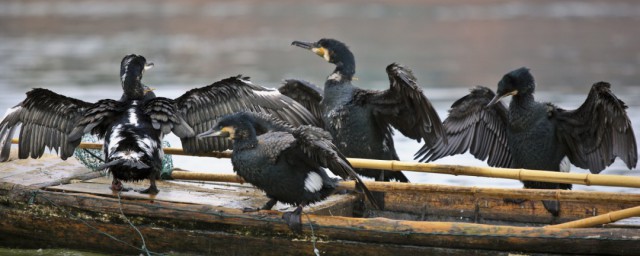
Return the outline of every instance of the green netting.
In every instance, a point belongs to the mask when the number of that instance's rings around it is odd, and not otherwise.
[[[104,163],[104,155],[102,149],[84,149],[77,147],[73,155],[84,165],[92,170],[96,170],[98,166]],[[171,155],[165,154],[162,160],[163,167],[161,173],[161,179],[170,179],[173,168],[173,163]],[[96,136],[85,134],[82,139],[83,142],[102,143]],[[169,141],[163,141],[162,144],[163,147],[170,147]]]

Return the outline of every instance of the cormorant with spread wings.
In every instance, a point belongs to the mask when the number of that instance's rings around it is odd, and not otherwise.
[[[593,173],[599,173],[619,156],[630,169],[636,166],[638,156],[635,137],[626,110],[627,106],[611,92],[609,83],[599,82],[593,85],[586,100],[577,110],[565,110],[550,103],[538,102],[534,100],[535,81],[528,68],[520,68],[505,74],[498,84],[497,95],[487,88],[479,86],[453,104],[444,123],[448,138],[448,144],[439,141],[433,146],[423,146],[415,156],[422,161],[432,161],[449,155],[460,154],[468,151],[481,161],[487,159],[490,166],[510,168],[520,168],[555,171],[568,171],[571,163],[581,168],[588,169]],[[524,181],[524,188],[571,189],[571,184],[561,184],[544,182]],[[557,201],[543,201],[547,209],[556,216],[559,212],[559,205]],[[498,100],[507,96],[513,96],[508,109]]]
[[[123,190],[121,181],[133,181],[149,179],[151,183],[149,188],[140,192],[154,194],[158,192],[155,182],[160,173],[163,152],[160,143],[164,135],[172,132],[181,138],[184,149],[190,153],[195,153],[230,149],[230,144],[226,140],[213,138],[198,140],[196,135],[205,131],[213,125],[218,117],[239,111],[253,111],[269,113],[294,125],[311,124],[317,125],[314,116],[301,105],[281,94],[277,90],[265,88],[251,83],[247,78],[240,76],[227,78],[205,87],[194,89],[175,99],[145,96],[144,86],[141,82],[144,70],[152,66],[143,56],[131,54],[122,58],[120,75],[123,95],[120,100],[105,99],[92,103],[64,96],[45,89],[34,89],[28,92],[26,99],[11,109],[0,123],[0,161],[8,161],[12,135],[21,124],[18,158],[40,158],[47,147],[56,151],[62,159],[68,158],[79,144],[83,134],[90,133],[104,138],[105,163],[99,169],[109,169],[113,176],[112,190]]]
[[[330,132],[336,145],[341,152],[349,157],[389,160],[399,160],[392,137],[394,127],[404,135],[418,141],[424,140],[426,144],[431,145],[439,138],[446,139],[439,116],[417,83],[412,71],[405,67],[395,63],[388,65],[386,69],[390,82],[390,89],[382,91],[361,89],[352,85],[352,79],[355,72],[355,60],[353,54],[344,43],[334,39],[322,39],[313,43],[294,41],[293,45],[309,50],[335,65],[335,69],[328,77],[323,91],[305,81],[289,80],[279,89],[282,93],[296,100],[308,108],[319,119],[323,121],[324,128]],[[369,169],[355,169],[360,174],[381,181],[397,180],[403,182],[409,182],[403,172],[384,171]]]

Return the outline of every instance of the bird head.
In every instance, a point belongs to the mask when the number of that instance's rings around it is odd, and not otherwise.
[[[128,97],[134,99],[138,99],[142,98],[145,94],[144,86],[140,82],[142,78],[144,71],[154,66],[154,64],[146,61],[145,57],[139,55],[131,54],[126,56],[122,59],[121,64],[120,76],[123,89]]]
[[[345,44],[335,39],[323,38],[316,42],[311,42],[293,41],[292,45],[305,49],[309,50],[327,61],[336,65],[337,66],[341,66],[349,69],[348,71],[355,74],[355,62],[353,54]]]
[[[508,96],[520,95],[524,95],[533,93],[535,88],[535,82],[533,77],[529,69],[525,67],[522,67],[505,74],[502,78],[498,83],[498,87],[496,95],[487,106],[491,106],[498,102],[501,99]]]
[[[198,138],[213,137],[225,137],[230,140],[247,139],[253,139],[256,135],[256,123],[255,116],[256,114],[248,112],[237,112],[237,113],[226,115],[219,118],[212,128],[205,132],[197,135]]]

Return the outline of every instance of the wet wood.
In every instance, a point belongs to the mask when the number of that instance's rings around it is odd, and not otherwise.
[[[120,214],[120,209],[143,230],[149,248],[161,248],[160,244],[184,240],[185,238],[171,236],[165,229],[191,231],[190,237],[204,235],[213,231],[256,237],[285,238],[296,238],[281,219],[281,213],[276,211],[263,211],[256,213],[243,213],[239,210],[221,207],[145,200],[122,200],[81,193],[76,194],[47,191],[16,185],[9,190],[0,184],[0,209],[5,217],[0,221],[2,229],[10,233],[18,233],[23,236],[55,235],[64,240],[84,240],[85,244],[103,245],[105,241],[99,236],[88,238],[76,235],[68,230],[81,229],[79,223],[68,216],[71,211],[76,219],[82,218],[103,231],[115,230],[119,224],[123,231],[120,235],[127,233],[135,240],[135,233],[129,229],[125,233]],[[356,243],[394,244],[415,247],[437,247],[478,250],[496,250],[526,252],[618,254],[631,254],[640,250],[640,238],[635,230],[619,229],[553,229],[444,222],[426,222],[393,220],[382,218],[358,218],[312,215],[308,215],[317,235],[327,242],[350,241]],[[304,238],[310,235],[309,222],[305,216],[303,222]],[[33,233],[34,228],[38,230],[44,228],[42,233]],[[67,230],[58,234],[53,230]],[[566,246],[567,241],[571,241],[572,246]]]
[[[500,198],[489,196],[450,192],[435,192],[425,193],[421,191],[391,191],[385,193],[385,211],[381,212],[380,216],[416,220],[449,221],[461,221],[475,223],[481,223],[519,225],[532,225],[553,224],[572,221],[630,207],[637,206],[639,202],[609,202],[605,200],[566,200],[560,201],[560,214],[556,217],[552,216],[544,207],[541,200],[527,200],[520,204],[509,203]]]
[[[184,203],[231,208],[235,209],[254,208],[258,208],[268,201],[268,199],[263,192],[248,184],[220,183],[190,183],[167,181],[158,181],[157,184],[161,192],[156,195],[139,194],[137,191],[144,189],[150,185],[146,182],[128,183],[123,184],[131,190],[120,193],[120,197],[128,199],[138,199],[169,202]],[[117,198],[118,194],[114,193],[109,187],[111,183],[111,179],[106,177],[102,177],[86,181],[49,187],[46,190],[63,192],[80,193],[85,193],[104,196],[113,198]],[[336,215],[346,215],[351,216],[351,208],[343,209],[342,208],[351,204],[360,197],[356,195],[352,194],[330,195],[326,200],[310,205],[305,208],[306,212],[314,213],[317,211],[325,212],[330,211]],[[279,203],[274,206],[273,210],[284,211],[293,211],[295,208],[289,205]]]
[[[372,182],[366,181],[366,186],[373,191],[385,191],[385,211],[377,211],[373,215],[397,219],[451,221],[461,221],[479,223],[505,223],[521,225],[533,225],[552,224],[571,221],[632,207],[640,204],[640,194],[572,191],[562,190],[536,190],[493,188],[470,187],[424,184],[388,182]],[[543,206],[541,199],[560,199],[560,215],[556,217],[552,216]],[[193,178],[203,178],[210,180],[220,177],[222,181],[234,180],[235,174],[217,174],[211,177],[205,173],[191,176]],[[528,199],[521,204],[517,204],[505,202],[503,198]],[[354,189],[353,181],[341,182],[341,187],[348,189]],[[178,171],[179,177],[184,172]]]
[[[269,249],[267,255],[284,254],[310,254],[311,224],[321,241],[318,246],[322,251],[336,254],[375,255],[381,252],[393,254],[437,253],[459,255],[487,252],[559,253],[632,255],[640,249],[640,239],[636,229],[614,228],[555,229],[527,226],[477,224],[468,222],[504,224],[519,220],[521,225],[535,225],[568,221],[639,205],[635,194],[620,200],[603,194],[602,200],[566,200],[561,203],[561,217],[551,218],[540,202],[535,200],[519,205],[505,204],[499,196],[500,190],[484,190],[479,188],[457,189],[446,186],[406,186],[385,190],[387,212],[369,212],[374,216],[402,217],[409,220],[381,218],[351,218],[355,205],[363,198],[353,194],[331,196],[325,203],[306,208],[309,218],[303,216],[303,235],[293,235],[281,218],[282,212],[292,209],[277,204],[274,211],[262,211],[255,213],[242,213],[243,207],[258,207],[268,200],[263,193],[246,184],[181,181],[159,182],[160,194],[152,196],[130,192],[122,193],[120,199],[108,187],[111,179],[103,177],[46,187],[22,185],[19,180],[0,179],[0,236],[40,241],[52,245],[100,249],[114,249],[137,253],[136,249],[119,244],[98,231],[112,232],[117,238],[139,247],[140,239],[122,216],[121,211],[141,230],[150,249],[162,252],[211,252],[215,254],[252,254]],[[49,178],[48,182],[59,182],[63,179],[78,179],[74,176],[40,175]],[[137,189],[147,188],[148,182],[124,184]],[[562,197],[563,191],[543,196]],[[24,175],[14,169],[9,177]],[[247,248],[246,244],[258,245],[261,249]],[[374,182],[369,182],[371,188],[378,185]],[[439,222],[411,220],[441,220]],[[381,250],[381,246],[394,249]],[[26,174],[32,169],[23,168]],[[565,246],[569,240],[573,246]],[[87,173],[76,173],[81,177]]]
[[[98,234],[91,226],[138,248],[142,245],[140,237],[133,231],[131,226],[121,223],[112,223],[108,224],[91,221],[87,224],[69,218],[52,216],[44,218],[15,212],[4,212],[11,221],[0,219],[0,227],[4,230],[10,230],[10,233],[0,233],[0,246],[7,245],[31,248],[61,247],[98,250],[113,253],[141,254],[142,251],[111,239],[105,235]],[[204,229],[161,227],[154,225],[138,225],[138,229],[144,236],[147,248],[153,252],[193,253],[199,255],[313,255],[313,245],[311,239],[307,237],[293,239],[287,235],[267,237],[239,231],[235,232],[208,232]],[[347,241],[323,240],[318,242],[316,246],[322,255],[443,255],[508,255],[510,253],[492,250],[455,249],[448,248],[413,246],[406,246],[388,243],[359,242]],[[37,227],[43,236],[33,240],[33,233],[24,227]],[[69,239],[53,239],[61,236]]]
[[[10,156],[11,161],[0,163],[0,179],[5,182],[11,182],[24,185],[42,187],[68,183],[74,179],[83,179],[94,178],[103,175],[102,173],[93,171],[81,165],[77,160],[70,158],[65,161],[61,160],[57,155],[46,154],[41,158],[36,160],[32,159],[17,159],[17,150],[13,150]]]

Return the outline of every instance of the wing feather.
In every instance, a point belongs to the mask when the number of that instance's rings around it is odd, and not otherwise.
[[[178,111],[182,113],[188,125],[194,128],[195,134],[203,133],[214,125],[216,119],[222,116],[240,111],[264,112],[270,114],[295,126],[308,124],[319,125],[315,117],[303,106],[288,97],[283,95],[276,90],[267,88],[253,84],[245,77],[237,76],[221,80],[205,87],[190,90],[175,100]],[[193,153],[213,151],[219,151],[230,149],[230,142],[222,138],[211,137],[200,139],[193,137],[181,137],[183,146],[187,152]]]
[[[504,167],[511,167],[511,154],[508,147],[506,131],[507,127],[507,110],[501,102],[490,107],[485,107],[495,95],[489,88],[479,86],[471,90],[469,94],[459,99],[453,103],[449,111],[449,115],[443,124],[449,143],[444,143],[441,139],[437,140],[432,147],[425,145],[416,153],[415,158],[421,161],[433,161],[449,155],[461,154],[468,151],[477,158],[481,160],[488,159],[487,163],[491,166]]]
[[[385,91],[361,93],[356,94],[356,102],[368,103],[374,105],[374,115],[380,124],[388,124],[399,130],[402,134],[417,141],[424,140],[427,145],[433,145],[439,138],[443,138],[445,143],[448,141],[440,119],[436,111],[428,99],[423,93],[416,80],[411,70],[394,62],[386,68],[390,82],[390,89]]]
[[[322,89],[321,89],[315,85],[303,80],[289,79],[284,81],[286,82],[278,89],[282,94],[291,98],[302,105],[314,115],[318,121],[318,122],[322,122],[322,110],[320,107],[320,102],[323,98],[322,93],[323,95]]]
[[[307,156],[313,162],[320,164],[321,167],[327,168],[333,173],[341,178],[355,180],[356,186],[362,190],[373,206],[379,209],[379,205],[375,200],[372,194],[364,184],[344,155],[339,152],[337,148],[332,142],[332,138],[330,134],[322,129],[317,127],[309,126],[305,126],[294,127],[291,132],[298,142],[298,146]]]
[[[610,84],[606,82],[598,82],[593,85],[585,102],[577,109],[570,111],[564,110],[551,105],[552,113],[552,118],[557,124],[557,135],[559,140],[566,145],[567,155],[572,163],[579,167],[588,169],[593,173],[598,173],[611,164],[617,157],[621,158],[630,169],[635,168],[638,159],[636,142],[630,119],[626,114],[627,105],[610,91]]]
[[[41,157],[46,147],[54,150],[59,153],[62,158],[65,159],[73,154],[73,149],[79,144],[80,140],[76,140],[69,141],[67,136],[75,126],[84,113],[93,104],[58,94],[46,89],[37,88],[27,92],[26,99],[13,108],[9,109],[2,121],[0,121],[0,141],[3,145],[0,155],[0,161],[4,161],[8,160],[11,145],[11,139],[18,126],[22,124],[19,135],[19,158],[27,158],[30,156],[34,158]]]
[[[192,137],[196,135],[192,127],[184,119],[182,112],[178,111],[174,100],[162,97],[157,97],[146,101],[143,110],[146,115],[150,117],[154,129],[160,130],[165,134],[172,132],[181,138]]]

